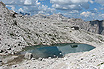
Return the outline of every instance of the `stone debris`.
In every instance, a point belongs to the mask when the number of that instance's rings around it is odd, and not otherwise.
[[[16,65],[12,65],[12,69],[13,69],[18,66]]]
[[[88,52],[80,53],[73,53],[65,55],[65,57],[63,58],[56,58],[40,59],[32,60],[32,55],[31,53],[26,53],[24,57],[27,59],[31,59],[31,60],[22,61],[22,62],[17,65],[19,66],[13,66],[13,69],[57,69],[94,69],[103,68],[103,64],[101,64],[104,60],[104,46],[103,25],[104,21],[97,21],[99,20],[94,21],[86,22],[80,19],[71,18],[67,18],[60,14],[55,14],[48,16],[46,16],[42,14],[38,14],[30,17],[21,15],[9,10],[6,8],[4,3],[0,2],[0,55],[3,55],[14,54],[17,52],[21,51],[24,47],[28,46],[39,45],[49,45],[57,43],[83,43],[91,45],[96,47],[95,49]],[[13,60],[19,56],[14,56],[10,57],[8,56],[7,58],[2,60],[0,63],[4,63],[4,65],[0,66],[1,69],[6,68],[6,67],[11,69],[12,67],[7,64],[9,62]],[[54,56],[56,57],[55,54]],[[98,34],[95,34],[96,33]],[[103,35],[100,35],[101,34]]]
[[[8,56],[7,58],[3,59],[2,60],[3,63],[5,64],[9,62],[15,60],[13,59],[18,58],[18,56]]]
[[[102,65],[101,65],[100,69],[104,69],[104,64]]]

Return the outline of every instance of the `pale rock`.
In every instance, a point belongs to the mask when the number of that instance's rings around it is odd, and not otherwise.
[[[100,66],[100,69],[104,69],[104,64]]]
[[[29,53],[27,52],[24,57],[24,58],[29,59],[33,58],[32,57],[32,53]]]

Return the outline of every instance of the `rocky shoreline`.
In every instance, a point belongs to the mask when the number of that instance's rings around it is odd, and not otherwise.
[[[6,64],[0,67],[3,68],[7,68],[9,67],[11,69],[11,68],[16,69],[21,69],[19,68],[28,69],[71,69],[69,68],[75,69],[79,68],[80,69],[103,69],[104,67],[104,61],[103,63],[104,57],[103,59],[104,53],[104,45],[97,47],[96,48],[92,50],[87,52],[83,52],[75,53],[66,54],[65,57],[61,58],[51,58],[49,57],[48,59],[44,58],[35,59],[33,58],[29,60],[25,59],[21,62],[11,66],[8,66],[8,64]]]

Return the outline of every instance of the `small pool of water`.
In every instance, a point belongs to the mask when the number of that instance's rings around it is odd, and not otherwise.
[[[71,53],[82,52],[89,51],[95,48],[95,47],[92,46],[87,44],[71,43],[66,43],[62,44],[55,44],[51,46],[45,45],[39,45],[27,47],[24,49],[25,50],[21,52],[21,54],[25,54],[27,52],[32,53],[34,58],[40,58],[38,57],[45,58],[52,57],[53,58],[58,57],[62,57],[66,54]]]

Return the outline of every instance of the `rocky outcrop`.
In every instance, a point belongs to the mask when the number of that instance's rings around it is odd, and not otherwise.
[[[104,20],[98,21],[100,20],[94,20],[96,21],[91,21],[88,23],[92,26],[92,30],[97,30],[93,33],[96,33],[104,35]]]
[[[100,20],[88,21],[84,21],[80,19],[78,19],[72,18],[68,20],[68,22],[76,26],[79,26],[80,28],[93,33],[104,35],[104,20],[98,21]]]
[[[66,22],[68,18],[63,16],[62,14],[52,14],[54,15],[50,15],[49,18],[53,20],[62,20],[62,21],[66,20]]]
[[[48,16],[41,14],[38,14],[34,15],[31,17],[36,19],[37,17],[37,19],[40,18],[47,18]]]

